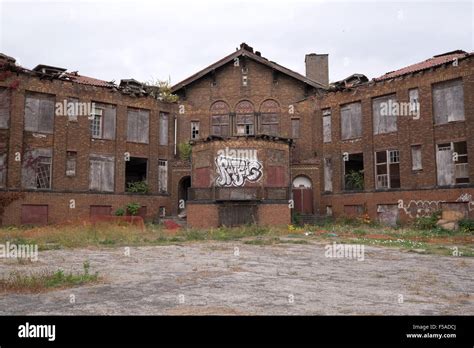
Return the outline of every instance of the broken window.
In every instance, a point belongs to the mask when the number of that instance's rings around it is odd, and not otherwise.
[[[169,122],[169,115],[168,113],[160,112],[159,121],[159,129],[160,131],[159,144],[164,146],[168,145]]]
[[[373,99],[372,103],[373,113],[373,120],[374,134],[381,134],[393,132],[397,131],[398,101],[397,103],[396,94],[380,97]]]
[[[393,188],[400,188],[400,158],[398,150],[386,150],[382,151],[375,152],[376,164],[376,189]]]
[[[52,163],[52,149],[45,148],[47,149],[35,149],[26,151],[24,155],[24,160],[22,164],[22,186],[29,189],[51,189]]]
[[[450,122],[465,120],[464,111],[464,96],[462,80],[458,79],[456,80],[448,81],[436,84],[432,88],[433,108],[435,124],[444,124]]]
[[[330,109],[327,109],[323,110],[323,141],[324,143],[328,143],[331,142],[331,111]]]
[[[254,127],[255,119],[253,105],[248,101],[242,101],[237,104],[236,109],[236,135],[254,135]]]
[[[463,142],[454,142],[437,145],[437,173],[438,185],[442,186],[466,183],[469,183],[468,161],[467,150],[467,144],[464,140]]]
[[[353,154],[343,154],[344,172],[344,190],[364,190],[364,172],[363,153],[357,153]]]
[[[76,174],[77,152],[73,151],[67,151],[66,170],[66,176],[72,177],[76,175]]]
[[[422,168],[422,158],[421,145],[413,145],[411,146],[412,164],[412,170],[421,170]]]
[[[260,133],[269,135],[278,136],[279,132],[279,118],[280,110],[279,106],[277,102],[273,100],[267,100],[262,103],[260,110]]]
[[[191,139],[199,139],[199,132],[200,122],[198,121],[192,121],[191,124]]]
[[[341,136],[342,140],[358,138],[362,136],[362,120],[361,105],[360,101],[355,103],[348,104],[341,107]]]
[[[90,117],[90,129],[92,138],[100,139],[113,140],[115,139],[116,119],[116,105],[97,103],[93,103],[95,104],[94,108]]]
[[[131,142],[144,143],[148,144],[149,140],[149,110],[141,109],[128,108],[127,136],[127,141]]]
[[[168,191],[168,161],[166,160],[159,160],[158,163],[158,181],[159,179],[158,185],[158,189],[160,193],[167,193]]]
[[[55,106],[55,96],[41,93],[27,92],[25,98],[25,118],[24,129],[27,131],[43,133],[53,133],[54,126]]]
[[[331,158],[325,158],[324,161],[324,191],[327,192],[332,192],[333,188],[332,183],[332,178],[333,174],[332,169],[332,162]]]
[[[214,103],[211,107],[211,133],[216,136],[227,137],[229,134],[229,108],[227,104],[223,101],[219,101]]]
[[[7,154],[5,153],[0,153],[0,187],[4,187],[6,186],[6,182],[7,164]]]
[[[126,161],[125,170],[125,185],[127,186],[124,188],[128,191],[136,191],[130,187],[135,183],[146,183],[147,179],[147,158],[130,157],[129,161]],[[148,191],[144,189],[139,192],[146,193],[141,191]]]
[[[89,188],[91,191],[108,192],[114,192],[114,177],[115,161],[114,156],[98,155],[90,155],[90,175]]]
[[[9,129],[10,111],[11,94],[9,89],[7,88],[0,88],[0,129]]]
[[[300,119],[293,119],[291,120],[292,132],[292,139],[296,139],[300,137]]]

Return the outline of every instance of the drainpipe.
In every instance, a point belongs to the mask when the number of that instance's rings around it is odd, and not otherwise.
[[[175,113],[174,118],[174,156],[178,155],[177,154],[177,117]]]

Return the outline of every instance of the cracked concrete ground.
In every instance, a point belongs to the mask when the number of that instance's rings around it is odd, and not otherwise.
[[[265,315],[445,315],[474,315],[474,309],[474,259],[410,253],[388,248],[365,247],[365,260],[326,258],[324,244],[303,244],[249,245],[238,242],[201,242],[166,246],[130,247],[130,256],[125,256],[124,248],[54,250],[40,252],[38,262],[22,264],[15,260],[0,259],[0,278],[15,270],[32,272],[44,269],[82,272],[83,262],[89,259],[91,272],[98,271],[103,280],[96,284],[35,294],[0,294],[0,315],[7,315]],[[75,304],[69,303],[72,293],[75,297]]]

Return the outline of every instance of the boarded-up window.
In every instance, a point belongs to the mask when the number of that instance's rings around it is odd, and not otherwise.
[[[273,100],[267,100],[262,103],[260,110],[261,115],[260,118],[260,132],[264,134],[277,136],[279,133],[279,128],[280,110],[279,106],[277,102]]]
[[[435,120],[435,124],[442,124],[450,122],[463,120],[465,119],[464,112],[464,97],[462,80],[458,79],[459,80],[454,80],[440,83],[433,85],[432,89],[433,107],[434,116]]]
[[[377,217],[379,222],[385,225],[391,226],[394,227],[399,223],[399,211],[400,211],[397,204],[389,204],[387,205],[377,205]]]
[[[159,144],[164,146],[168,145],[169,124],[169,115],[168,113],[160,112],[159,121]]]
[[[267,186],[270,187],[284,187],[288,185],[288,184],[285,173],[285,167],[283,166],[268,166],[267,169]]]
[[[364,212],[364,206],[362,205],[344,205],[344,215],[348,217],[357,217],[361,216]]]
[[[42,149],[35,149],[26,151],[23,158],[22,167],[22,186],[29,189],[51,189],[52,165],[52,149],[48,148],[44,148]]]
[[[6,153],[0,153],[0,187],[5,187],[6,185],[7,164],[7,158]]]
[[[127,141],[132,142],[145,143],[149,143],[149,110],[128,108],[128,114]]]
[[[167,193],[168,191],[168,161],[166,160],[159,160],[158,163],[158,181],[159,179],[158,185],[158,189],[160,193]]]
[[[379,151],[375,153],[376,163],[376,189],[393,188],[400,188],[400,156],[398,150],[385,150],[383,151]]]
[[[291,120],[292,132],[292,139],[296,139],[300,137],[300,119],[293,119]]]
[[[331,142],[332,138],[331,133],[331,111],[330,109],[327,109],[323,110],[323,119],[322,117],[323,123],[323,143],[327,143]]]
[[[113,156],[95,155],[90,155],[90,169],[89,188],[91,191],[108,192],[114,192],[114,177],[115,161]]]
[[[412,115],[417,118],[420,116],[420,109],[419,96],[419,92],[418,88],[414,88],[409,90],[409,109],[410,115]]]
[[[191,124],[191,139],[199,139],[199,134],[200,122],[198,121],[192,121]]]
[[[467,151],[467,142],[458,142],[454,143],[438,144],[437,147],[437,175],[438,185],[442,186],[447,185],[452,185],[456,184],[469,183],[469,171]]]
[[[68,98],[67,99],[67,104],[66,115],[68,116],[68,120],[73,122],[77,121],[77,118],[80,113],[79,112],[79,98],[70,97]]]
[[[412,164],[412,170],[421,170],[422,168],[422,156],[421,145],[413,145],[412,147],[411,145]]]
[[[77,152],[73,151],[67,151],[66,170],[66,176],[72,177],[76,175],[76,174]]]
[[[240,101],[236,106],[236,135],[253,135],[255,131],[254,126],[255,120],[253,104],[248,101]]]
[[[29,131],[43,133],[53,133],[54,127],[55,105],[55,96],[46,94],[27,92],[25,99],[25,111],[24,130]]]
[[[213,103],[210,110],[211,114],[211,133],[212,135],[225,137],[229,136],[229,114],[230,110],[227,104],[221,100],[217,102]]]
[[[359,102],[348,104],[341,107],[341,136],[342,140],[358,138],[362,136],[362,122],[361,103]]]
[[[395,105],[398,103],[395,94],[385,96],[373,99],[372,103],[373,115],[373,122],[374,134],[381,134],[393,132],[397,131],[397,114]]]
[[[325,158],[324,161],[324,191],[327,192],[332,192],[333,188],[332,181],[333,172],[332,167],[332,162],[331,158]]]
[[[43,225],[48,223],[48,205],[34,205],[24,204],[21,208],[21,224]]]
[[[9,128],[10,112],[10,108],[11,94],[9,89],[7,88],[0,88],[0,129],[5,129]]]
[[[112,206],[108,205],[91,205],[90,208],[90,215],[91,217],[98,216],[104,216],[111,215],[112,210]]]

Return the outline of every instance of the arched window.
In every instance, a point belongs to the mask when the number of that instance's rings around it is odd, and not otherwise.
[[[280,108],[278,104],[275,100],[269,100],[264,101],[261,105],[260,110],[260,133],[277,136],[279,135]]]
[[[255,119],[254,108],[251,102],[247,101],[242,101],[237,104],[235,109],[236,115],[235,123],[236,127],[236,135],[254,135],[255,133],[254,124],[255,126]]]
[[[229,116],[230,110],[228,104],[223,101],[218,101],[213,103],[211,107],[211,134],[218,136],[225,137],[229,136]]]

